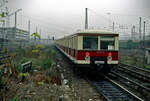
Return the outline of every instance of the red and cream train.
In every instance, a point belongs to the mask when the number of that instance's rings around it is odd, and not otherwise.
[[[83,30],[85,31],[81,31],[69,36],[59,39],[55,41],[56,45],[56,47],[72,61],[76,67],[74,68],[85,68],[89,70],[94,70],[106,73],[108,73],[111,69],[112,68],[116,67],[118,63],[118,36],[120,36],[116,33],[107,31],[95,30]]]

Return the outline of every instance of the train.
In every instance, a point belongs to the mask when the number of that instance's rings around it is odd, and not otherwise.
[[[88,71],[97,71],[101,73],[108,73],[113,69],[117,68],[118,63],[118,59],[119,41],[118,43],[119,37],[119,35],[120,34],[109,31],[97,30],[82,30],[84,31],[79,31],[71,35],[55,40],[55,45],[65,56],[69,58],[70,61],[74,64],[74,68],[79,68]]]

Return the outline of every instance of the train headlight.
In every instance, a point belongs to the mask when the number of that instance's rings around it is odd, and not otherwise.
[[[89,61],[90,59],[90,53],[88,52],[85,53],[86,57],[85,55],[85,60]]]
[[[90,56],[86,56],[85,59],[85,60],[89,61],[90,60]]]
[[[109,51],[107,59],[108,61],[112,61],[112,53],[110,52]]]
[[[112,57],[110,56],[107,57],[108,61],[112,61]]]

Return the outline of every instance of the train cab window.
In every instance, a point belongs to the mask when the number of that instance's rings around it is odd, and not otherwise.
[[[115,46],[114,48],[115,40],[114,36],[101,36],[100,45],[101,45],[100,48],[103,49],[110,50],[114,50]]]
[[[83,36],[83,49],[92,49],[97,50],[98,48],[98,37],[96,36]]]

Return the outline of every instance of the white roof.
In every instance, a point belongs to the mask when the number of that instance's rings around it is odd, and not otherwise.
[[[82,30],[84,31],[80,31],[76,33],[85,33],[98,34],[118,34],[116,33],[111,31],[101,30]]]

